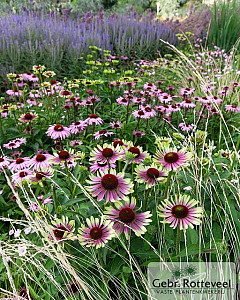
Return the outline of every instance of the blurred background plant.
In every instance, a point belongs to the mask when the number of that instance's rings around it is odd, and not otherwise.
[[[208,37],[209,44],[213,43],[223,49],[229,51],[238,41],[240,37],[240,0],[233,0],[231,1],[219,1],[214,3],[213,12],[213,16],[211,19],[211,24],[209,32]],[[238,42],[238,50],[239,48],[239,44]]]

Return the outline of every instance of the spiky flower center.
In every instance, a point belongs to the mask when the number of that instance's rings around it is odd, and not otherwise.
[[[16,145],[15,143],[9,143],[9,146],[12,147]]]
[[[115,175],[111,174],[107,174],[103,176],[101,180],[101,183],[104,188],[108,190],[112,190],[117,188],[118,184],[118,179]]]
[[[4,159],[0,157],[0,162],[3,162],[4,160]]]
[[[104,148],[102,151],[102,155],[106,158],[112,157],[114,153],[112,149],[110,148]]]
[[[103,235],[103,232],[101,228],[99,227],[93,227],[90,231],[90,237],[95,240],[96,240],[100,239]]]
[[[138,158],[140,155],[140,150],[136,147],[130,147],[128,151],[131,152],[131,153],[136,155],[135,158]]]
[[[59,225],[61,226],[57,226],[59,227],[53,230],[53,231],[55,238],[59,240],[63,238],[64,234],[67,230],[67,228],[63,225]]]
[[[36,161],[40,162],[44,162],[42,161],[46,160],[46,156],[42,154],[38,154],[36,157]]]
[[[24,162],[24,159],[20,158],[19,157],[16,161],[16,164],[20,164]]]
[[[155,168],[149,168],[147,171],[148,178],[149,177],[154,179],[159,177],[160,176],[160,172]]]
[[[90,117],[91,118],[95,119],[99,117],[95,114],[91,114]]]
[[[149,107],[146,107],[145,110],[147,112],[151,112],[153,110]]]
[[[63,150],[59,152],[58,155],[61,160],[67,160],[70,156],[69,152],[64,150]]]
[[[115,140],[113,143],[114,148],[118,147],[117,146],[117,145],[122,146],[125,144],[120,140]]]
[[[144,111],[140,110],[139,112],[138,110],[138,115],[142,116],[143,115],[145,114]]]
[[[33,119],[33,115],[29,113],[26,113],[24,116],[25,119],[28,120],[32,120]]]
[[[58,124],[54,126],[54,130],[57,131],[63,131],[64,129],[62,125]]]
[[[135,219],[135,215],[134,211],[130,208],[126,207],[126,208],[121,209],[119,213],[119,220],[124,223],[126,224],[131,222]]]
[[[70,92],[66,90],[64,90],[64,92],[63,90],[61,94],[65,96],[71,95],[71,92]]]
[[[99,133],[100,134],[106,134],[107,132],[107,130],[103,129],[104,130],[100,130]]]
[[[43,172],[37,172],[35,176],[36,176],[36,179],[41,180],[45,177]]]
[[[188,215],[189,211],[188,207],[184,205],[179,204],[172,207],[172,215],[177,218],[180,219],[186,218]]]
[[[76,126],[82,124],[78,121],[73,124],[76,125]]]
[[[27,176],[27,172],[22,171],[22,172],[19,173],[19,177],[21,177],[22,178]]]
[[[179,160],[179,156],[178,153],[174,152],[170,152],[166,154],[165,153],[164,160],[168,163],[172,163],[170,164],[177,162]]]

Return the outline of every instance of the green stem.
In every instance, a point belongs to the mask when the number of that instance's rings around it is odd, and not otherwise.
[[[176,243],[176,255],[178,255],[180,251],[180,245],[181,233],[180,226],[177,227]]]
[[[73,191],[72,182],[70,176],[69,170],[67,164],[66,160],[65,162],[64,162],[67,175],[69,183],[69,185],[71,193],[72,195]]]
[[[240,138],[239,136],[236,146],[236,151],[234,153],[233,161],[230,169],[230,172],[232,172],[235,164],[236,158],[236,153],[237,152],[240,145]]]
[[[168,175],[166,184],[165,188],[164,199],[167,199],[168,197],[169,188],[170,182],[172,175],[173,171],[171,170]]]

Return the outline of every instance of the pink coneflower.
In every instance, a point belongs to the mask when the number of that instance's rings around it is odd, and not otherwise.
[[[155,85],[151,83],[145,83],[143,87],[145,91],[146,90],[151,90],[149,91],[154,90],[157,88],[156,85]]]
[[[189,132],[193,130],[194,126],[193,124],[180,123],[179,126],[180,129],[184,132]]]
[[[26,113],[26,114],[21,115],[19,119],[22,123],[23,122],[29,123],[33,121],[38,117],[37,114]]]
[[[149,157],[149,155],[148,153],[143,151],[142,147],[138,146],[139,147],[132,146],[128,148],[125,153],[125,157],[128,161],[129,159],[129,163],[134,163],[132,162],[139,163],[144,162],[145,158]],[[128,155],[130,152],[131,157],[129,158],[128,159]],[[133,158],[132,159],[132,154],[135,157]]]
[[[167,175],[167,173],[165,172],[163,172],[162,168],[153,164],[154,165],[149,166],[145,166],[141,165],[137,166],[135,170],[136,174],[136,181],[140,182],[141,183],[146,183],[146,187],[147,189],[151,187],[156,185],[158,183],[164,182]]]
[[[225,105],[225,109],[228,111],[235,112],[240,112],[240,107],[237,107],[237,105]]]
[[[198,219],[203,216],[203,207],[198,207],[192,208],[199,202],[190,198],[190,196],[184,195],[180,195],[178,199],[176,195],[174,200],[172,197],[171,201],[166,199],[164,204],[159,205],[159,213],[158,211],[159,216],[164,218],[163,223],[169,223],[171,227],[175,229],[178,226],[180,226],[180,230],[185,230],[189,227],[193,229],[195,227],[192,225],[200,225],[202,220]]]
[[[38,201],[43,205],[50,204],[52,203],[52,200],[50,196],[46,197],[44,195],[40,195],[42,196],[37,197]]]
[[[35,155],[29,162],[29,167],[32,167],[34,171],[35,170],[39,170],[47,168],[52,166],[52,164],[51,160],[53,157],[52,155],[48,154],[40,154],[42,153]]]
[[[32,106],[37,105],[37,101],[34,99],[27,99],[27,103],[31,105],[29,106]]]
[[[160,97],[158,97],[161,103],[167,104],[171,102],[172,101],[172,97],[166,93],[165,93],[161,95],[158,96]]]
[[[80,121],[82,120],[75,122],[69,126],[70,132],[73,134],[81,133],[83,131],[87,128],[87,123],[86,125],[85,121]]]
[[[98,125],[104,123],[102,119],[97,115],[96,114],[92,114],[89,116],[90,117],[85,120],[86,124],[91,125],[95,124]]]
[[[141,119],[145,119],[147,116],[145,112],[143,111],[145,110],[139,109],[141,110],[136,110],[131,113],[137,118]]]
[[[95,173],[100,170],[104,172],[109,170],[110,169],[114,169],[116,168],[116,164],[114,163],[110,163],[108,164],[107,162],[97,161],[92,162],[94,163],[90,163],[90,171],[91,173]],[[110,164],[110,168],[109,166]]]
[[[52,159],[53,162],[58,163],[62,163],[72,161],[73,157],[73,155],[67,151],[65,150],[63,150],[61,151],[56,154],[54,154],[55,156],[56,157]]]
[[[192,95],[195,91],[195,89],[193,88],[181,88],[180,90],[180,94],[181,96]]]
[[[34,202],[30,202],[29,206],[28,207],[29,211],[33,212],[37,212],[40,208],[38,203]]]
[[[135,130],[131,133],[138,138],[140,138],[146,134],[145,132],[137,130],[138,131]]]
[[[83,142],[79,140],[72,140],[74,141],[70,141],[70,146],[73,147],[77,147],[83,144]]]
[[[142,213],[136,213],[139,211],[134,207],[136,206],[136,202],[134,198],[133,197],[131,202],[130,203],[129,198],[125,203],[117,202],[115,204],[116,209],[112,207],[108,207],[106,210],[106,217],[113,222],[114,222],[113,228],[119,236],[123,231],[127,239],[128,238],[130,230],[132,229],[138,237],[139,236],[143,234],[147,231],[145,226],[149,225],[152,221],[151,219],[150,219],[152,215],[149,211]]]
[[[31,180],[30,179],[30,178],[33,173],[33,172],[28,169],[23,169],[25,170],[21,170],[16,173],[11,176],[13,177],[11,177],[14,184],[17,185],[25,181]]]
[[[120,159],[121,158],[123,154],[119,146],[118,146],[114,148],[113,146],[106,144],[105,144],[102,146],[98,145],[97,147],[93,149],[90,155],[92,155],[91,156],[90,160],[96,161],[100,161],[103,163],[113,163]]]
[[[20,157],[18,158],[9,165],[9,169],[14,172],[20,170],[27,168],[30,160],[29,157],[24,157],[22,158]]]
[[[79,231],[79,236],[78,234],[80,244],[87,247],[96,247],[97,249],[101,247],[104,247],[106,243],[114,237],[114,230],[112,229],[113,223],[109,220],[105,220],[105,222],[102,216],[100,220],[91,216],[90,219],[88,217],[86,220],[88,227],[82,224],[81,228],[79,228],[78,233]]]
[[[52,240],[56,239],[55,240],[63,242],[65,240],[73,236],[73,232],[75,231],[75,221],[73,220],[69,221],[68,218],[63,216],[62,219],[57,219],[51,223],[53,224],[52,232],[49,238]]]
[[[119,148],[123,149],[129,146],[129,142],[128,142],[124,140],[114,139],[113,143],[112,144],[114,148],[121,147]]]
[[[86,180],[91,186],[88,187],[88,189],[92,194],[94,197],[97,196],[97,201],[101,201],[104,197],[106,202],[106,203],[110,201],[113,202],[122,199],[124,199],[126,195],[132,192],[132,189],[133,185],[130,180],[131,179],[124,179],[124,174],[120,173],[116,174],[115,170],[109,170],[108,173],[107,173],[100,171],[97,174],[97,176],[93,175],[90,175],[90,180]]]
[[[26,144],[26,138],[17,138],[13,141],[16,143],[17,143],[21,144],[19,145]]]
[[[4,157],[0,157],[0,169],[8,167],[9,163],[10,165],[10,159],[6,156],[2,156]]]
[[[118,104],[124,105],[127,106],[129,105],[129,100],[127,100],[127,99],[123,97],[118,97],[120,98],[116,98],[118,99],[116,100]]]
[[[46,133],[49,136],[53,139],[64,139],[70,136],[71,133],[70,132],[69,128],[59,124],[54,124],[56,125],[51,125],[48,129]]]
[[[67,98],[71,97],[73,93],[71,91],[65,90],[63,90],[58,94],[62,97]]]
[[[145,113],[145,118],[148,119],[146,118],[151,118],[156,116],[156,111],[153,109],[152,109],[150,105],[146,105],[148,106],[143,107],[145,106],[141,106],[140,109],[142,109]]]
[[[38,183],[50,178],[51,177],[52,177],[54,173],[53,169],[49,168],[43,170],[41,170],[35,173],[33,177],[30,178],[30,181],[33,183]]]
[[[101,130],[95,133],[94,135],[95,139],[98,139],[102,137],[106,137],[110,136],[114,134],[113,132],[109,132],[105,129],[104,129],[102,130]]]
[[[11,150],[14,149],[18,148],[22,145],[20,143],[13,141],[8,142],[10,143],[4,144],[3,143],[3,147]]]
[[[72,160],[69,160],[65,163],[63,163],[59,166],[63,169],[67,167],[67,168],[72,170],[77,164],[77,162]]]
[[[166,148],[164,147],[155,154],[154,159],[156,163],[159,163],[167,169],[172,170],[179,169],[177,168],[183,167],[187,165],[191,159],[192,155],[190,152],[186,152],[185,149],[183,149],[179,151],[175,148]]]
[[[16,88],[13,89],[15,90],[7,90],[6,93],[7,95],[19,97],[22,96],[22,91],[21,91]]]
[[[115,121],[117,122],[110,122],[110,125],[112,129],[118,129],[122,127],[122,123],[119,121]]]
[[[187,108],[195,108],[196,106],[195,102],[194,104],[190,99],[186,99],[182,102],[178,104],[180,104],[180,107]]]

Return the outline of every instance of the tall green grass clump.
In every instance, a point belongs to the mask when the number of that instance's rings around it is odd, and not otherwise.
[[[215,1],[213,9],[213,14],[211,22],[208,37],[209,44],[213,43],[223,49],[228,51],[237,43],[238,50],[240,49],[238,41],[240,37],[240,0],[235,0],[229,1],[223,0],[225,1]]]

